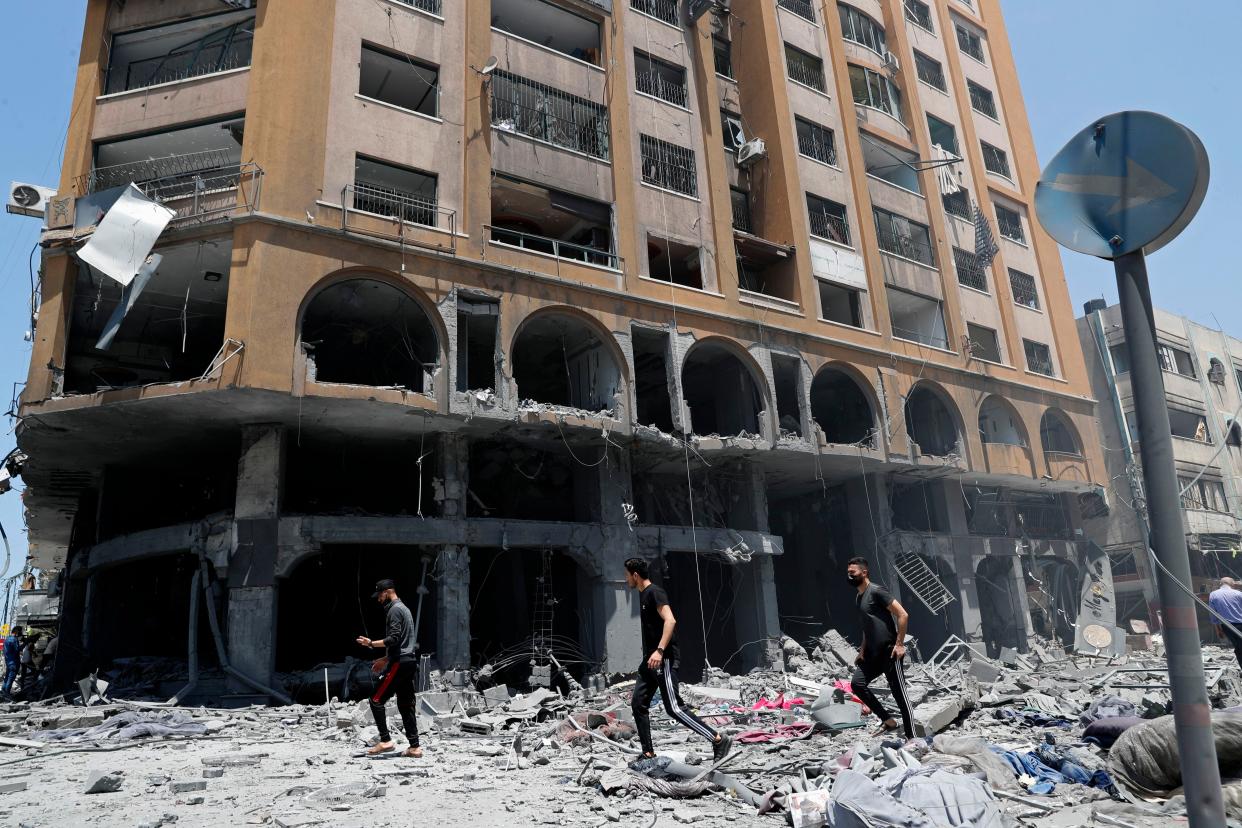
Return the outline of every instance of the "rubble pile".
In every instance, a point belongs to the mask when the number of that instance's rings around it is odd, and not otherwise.
[[[710,667],[699,684],[682,686],[682,696],[706,722],[734,738],[734,750],[717,763],[706,740],[672,723],[655,704],[656,759],[641,759],[630,706],[631,680],[608,684],[596,675],[566,694],[541,687],[527,692],[436,673],[417,701],[423,759],[363,754],[378,736],[366,701],[223,709],[173,707],[111,695],[84,707],[83,701],[0,705],[0,824],[19,826],[60,824],[127,825],[407,826],[430,816],[435,823],[489,826],[725,825],[862,826],[1165,826],[1185,812],[1163,658],[1148,652],[1104,659],[1037,645],[1026,655],[1006,650],[995,660],[956,638],[906,672],[916,721],[914,739],[880,734],[848,685],[856,649],[831,630],[809,650],[787,637],[780,642],[784,668],[734,676]],[[1204,656],[1230,823],[1242,827],[1242,681],[1232,652],[1206,646]]]

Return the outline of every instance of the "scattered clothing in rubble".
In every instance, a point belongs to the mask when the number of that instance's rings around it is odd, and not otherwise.
[[[811,732],[813,725],[808,722],[796,722],[788,724],[779,725],[769,730],[751,730],[743,732],[734,737],[734,741],[741,744],[775,742],[804,737]]]
[[[906,768],[898,767],[884,773],[875,781],[899,801],[924,812],[936,826],[980,828],[1003,828],[1006,824],[999,805],[985,781],[973,776],[953,773],[940,769],[924,767]]]
[[[1092,742],[1105,749],[1110,749],[1120,736],[1129,729],[1145,721],[1142,717],[1135,716],[1120,716],[1100,719],[1088,725],[1083,733],[1084,741]]]
[[[1007,751],[993,746],[992,750],[1004,759],[1019,778],[1024,775],[1032,777],[1037,781],[1027,787],[1029,791],[1036,794],[1051,794],[1055,789],[1056,785],[1067,781],[1066,777],[1052,768],[1046,765],[1032,752],[1019,753],[1015,751]]]
[[[1001,720],[1007,720],[1025,724],[1032,727],[1052,727],[1069,728],[1074,726],[1070,720],[1035,710],[1028,710],[1018,711],[1012,708],[999,708],[994,713],[994,718]]]
[[[831,791],[829,824],[836,828],[936,828],[936,824],[924,813],[898,800],[861,772],[847,769],[840,773]]]
[[[1062,774],[1067,781],[1100,789],[1110,794],[1114,798],[1120,799],[1121,795],[1107,771],[1102,768],[1092,771],[1078,763],[1067,746],[1045,744],[1037,746],[1034,752],[1041,762]]]
[[[1009,765],[995,753],[983,738],[968,736],[954,736],[946,734],[938,734],[933,738],[932,747],[939,753],[966,758],[972,763],[975,769],[986,774],[989,784],[994,788],[1016,790],[1018,787]]]
[[[116,742],[153,737],[198,736],[209,732],[212,728],[209,723],[195,720],[188,712],[181,710],[160,710],[156,711],[128,711],[120,713],[93,727],[39,731],[31,734],[31,738],[39,741],[72,743],[92,741]]]
[[[1120,717],[1131,717],[1137,715],[1137,708],[1133,703],[1119,697],[1109,695],[1101,698],[1092,703],[1079,717],[1080,723],[1085,727],[1100,719]]]
[[[790,699],[786,699],[783,692],[774,699],[770,700],[763,696],[751,706],[751,710],[789,710],[795,707],[803,706],[807,706],[807,701],[801,697],[797,697]]]

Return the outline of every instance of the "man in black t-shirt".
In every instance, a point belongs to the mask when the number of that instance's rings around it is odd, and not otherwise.
[[[655,758],[650,727],[650,707],[656,691],[660,690],[665,708],[670,716],[696,733],[712,741],[714,761],[718,762],[728,754],[732,741],[730,737],[717,733],[700,719],[687,710],[679,694],[677,673],[678,652],[674,633],[676,621],[663,588],[650,581],[647,561],[632,557],[624,562],[627,585],[640,592],[640,620],[644,660],[639,666],[632,698],[632,710],[645,758]]]
[[[904,642],[909,615],[888,590],[870,580],[868,563],[865,558],[855,557],[850,560],[847,567],[847,577],[857,590],[856,602],[863,631],[863,640],[855,662],[856,666],[851,681],[852,691],[882,720],[881,733],[896,730],[898,726],[896,720],[890,716],[870,688],[870,682],[881,674],[885,676],[903,721],[906,738],[913,737],[913,717],[906,695],[902,662],[905,652]]]

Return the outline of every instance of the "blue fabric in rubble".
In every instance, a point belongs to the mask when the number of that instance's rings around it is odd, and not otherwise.
[[[996,719],[1011,721],[1034,727],[1050,727],[1069,728],[1074,725],[1071,721],[1062,717],[1050,715],[1044,712],[1031,709],[1020,711],[1010,708],[999,708],[993,714]]]
[[[992,750],[1003,758],[1019,777],[1024,774],[1034,777],[1037,781],[1027,789],[1032,793],[1039,794],[1048,794],[1054,791],[1056,784],[1067,781],[1066,777],[1059,772],[1041,762],[1033,752],[1020,753],[1008,751],[992,746]]]
[[[1093,772],[1074,760],[1074,750],[1065,745],[1039,745],[1035,750],[1036,756],[1045,764],[1061,773],[1068,781],[1093,787],[1103,790],[1115,798],[1120,798],[1120,794],[1106,770],[1098,768]]]

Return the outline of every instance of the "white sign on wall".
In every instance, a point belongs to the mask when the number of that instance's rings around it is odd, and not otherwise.
[[[816,277],[861,290],[867,290],[866,272],[863,259],[859,254],[815,239],[810,239],[810,250],[813,272]]]

